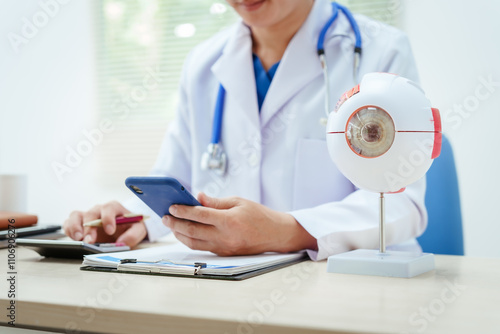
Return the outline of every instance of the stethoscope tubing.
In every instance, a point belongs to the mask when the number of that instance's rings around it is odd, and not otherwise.
[[[326,60],[324,56],[324,45],[326,34],[329,29],[338,17],[339,9],[346,16],[355,35],[355,44],[354,51],[355,57],[353,75],[355,81],[357,78],[357,67],[359,64],[359,56],[361,55],[362,47],[361,34],[358,25],[351,12],[345,7],[334,2],[332,4],[333,14],[320,31],[317,44],[317,52],[321,62],[323,69],[325,81],[327,98],[325,103],[327,116],[329,111],[329,101],[328,96],[329,86]],[[210,145],[218,147],[222,150],[222,145],[220,147],[223,116],[225,95],[225,90],[222,84],[219,84],[219,86],[215,108],[212,133]]]
[[[216,104],[215,109],[213,125],[213,129],[211,141],[212,144],[216,144],[220,142],[222,125],[223,114],[225,94],[225,90],[221,83],[219,84],[219,88],[217,96]]]

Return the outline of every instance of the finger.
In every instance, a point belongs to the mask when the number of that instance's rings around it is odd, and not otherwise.
[[[83,240],[86,243],[94,243],[97,237],[97,231],[96,231],[98,227],[84,227],[83,234],[84,235]],[[83,214],[83,223],[89,222],[100,218],[100,206],[94,206],[93,208]]]
[[[73,211],[70,215],[68,219],[64,222],[63,227],[64,231],[67,235],[73,239],[78,241],[82,240],[83,236],[84,236],[83,232],[83,228],[82,224],[83,220],[83,216],[82,212],[78,211]]]
[[[83,223],[86,223],[100,218],[100,214],[101,208],[100,206],[95,206],[88,211],[83,213]]]
[[[215,236],[215,226],[205,224],[182,219],[177,218],[173,216],[164,216],[162,220],[166,226],[170,228],[171,230],[182,234],[188,237],[201,240],[213,240]]]
[[[198,197],[198,200],[203,206],[212,208],[217,209],[229,209],[238,205],[240,201],[239,198],[235,197],[221,198],[217,198],[211,197],[202,192],[200,192],[197,197]]]
[[[87,243],[92,244],[96,242],[97,238],[98,232],[96,227],[85,227],[84,233],[85,237],[83,239],[84,242]]]
[[[145,238],[147,234],[147,230],[144,223],[136,223],[138,224],[134,224],[121,235],[116,241],[118,243],[124,243],[130,247],[134,247],[135,246],[139,243]]]
[[[210,225],[218,225],[222,221],[224,221],[225,217],[223,211],[207,207],[199,206],[173,205],[169,209],[169,213],[174,217],[182,219]]]
[[[210,243],[204,240],[200,240],[192,238],[191,238],[180,233],[174,231],[173,233],[178,240],[187,246],[192,249],[197,250],[211,251],[212,248]]]
[[[102,225],[105,232],[109,235],[113,235],[116,230],[116,217],[128,212],[126,209],[116,202],[112,202],[107,204],[102,207],[101,212]]]

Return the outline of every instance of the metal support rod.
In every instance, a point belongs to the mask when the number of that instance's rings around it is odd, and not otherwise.
[[[380,253],[384,253],[386,252],[385,233],[385,201],[384,194],[380,192],[380,209],[379,232],[379,236],[380,250],[379,248]]]

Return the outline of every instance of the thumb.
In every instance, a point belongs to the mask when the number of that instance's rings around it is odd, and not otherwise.
[[[212,208],[217,209],[229,209],[237,205],[239,203],[238,202],[237,198],[233,197],[227,198],[217,198],[211,197],[202,192],[200,192],[197,197],[198,197],[198,200],[203,206]]]

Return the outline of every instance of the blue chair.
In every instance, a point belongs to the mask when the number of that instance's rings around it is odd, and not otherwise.
[[[457,176],[452,148],[448,140],[443,135],[442,148],[440,156],[436,158],[426,175],[427,183],[427,188],[425,202],[428,212],[429,219],[426,231],[417,239],[421,246],[424,252],[437,254],[460,255],[464,255],[464,249],[462,223],[460,200]]]

